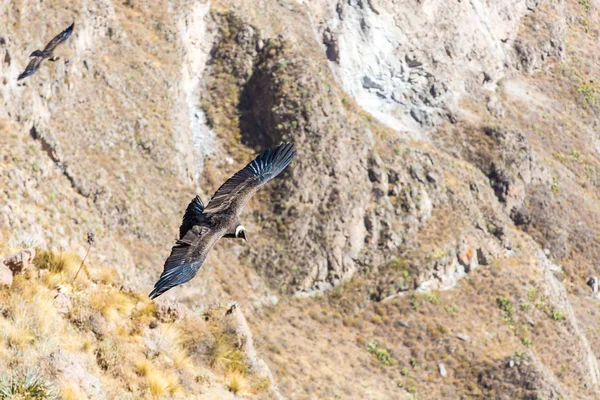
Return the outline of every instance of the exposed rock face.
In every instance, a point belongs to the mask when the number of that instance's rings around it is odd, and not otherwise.
[[[240,344],[245,354],[254,373],[261,377],[267,378],[272,386],[271,393],[279,400],[284,398],[278,390],[273,376],[267,364],[258,355],[256,350],[252,333],[244,316],[239,307],[236,306],[231,309],[231,314],[235,321],[234,328]]]
[[[323,11],[316,7],[318,29],[323,31],[324,42],[333,67],[344,88],[366,110],[382,122],[399,131],[410,131],[415,138],[426,139],[426,128],[456,117],[458,101],[464,96],[479,93],[485,87],[491,87],[507,73],[506,65],[512,64],[513,46],[522,17],[536,10],[538,5],[524,0],[496,3],[477,2],[453,4],[415,2],[398,4],[392,1],[379,1],[375,7],[369,1],[342,1],[322,5]],[[540,67],[537,59],[560,54],[559,40],[551,40],[548,47],[557,51],[544,50],[534,55],[534,50],[523,50],[523,46],[514,46],[528,71]]]

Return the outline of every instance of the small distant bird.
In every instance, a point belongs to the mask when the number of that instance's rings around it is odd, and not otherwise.
[[[283,144],[271,150],[268,149],[226,181],[215,193],[206,207],[198,196],[193,199],[186,209],[180,229],[180,238],[176,243],[164,265],[164,269],[161,275],[149,297],[154,299],[173,287],[190,281],[196,274],[212,248],[222,237],[231,238],[240,238],[248,241],[246,230],[238,219],[245,205],[260,187],[283,171],[295,156],[296,152],[293,144]]]
[[[43,50],[35,50],[29,57],[32,59],[27,66],[24,72],[20,74],[17,80],[20,80],[34,74],[39,68],[44,59],[55,62],[61,58],[53,55],[54,50],[61,44],[67,40],[71,35],[74,27],[74,23],[69,26],[69,27],[54,38],[47,44]]]

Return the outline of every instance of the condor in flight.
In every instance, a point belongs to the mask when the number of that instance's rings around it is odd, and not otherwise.
[[[187,207],[180,230],[180,238],[176,243],[164,265],[164,270],[149,296],[154,299],[173,287],[190,281],[196,274],[212,248],[222,237],[247,239],[246,231],[239,221],[239,217],[244,207],[249,200],[260,187],[283,171],[295,156],[296,152],[293,144],[282,144],[272,150],[268,149],[225,182],[216,192],[211,199],[206,208],[199,197],[195,197]]]
[[[58,46],[66,41],[71,35],[74,27],[74,23],[50,41],[43,50],[35,50],[30,56],[32,59],[27,66],[24,72],[20,74],[17,80],[20,80],[34,74],[39,68],[41,64],[45,59],[49,59],[51,61],[57,61],[59,57],[54,56],[53,52]]]

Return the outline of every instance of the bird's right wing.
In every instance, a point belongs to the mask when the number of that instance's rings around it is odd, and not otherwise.
[[[57,46],[61,44],[69,38],[73,31],[74,26],[73,22],[69,27],[55,37],[45,46],[44,51],[47,52],[52,52]]]
[[[206,225],[196,226],[189,230],[182,239],[178,240],[172,250],[170,255],[165,262],[163,271],[161,275],[149,297],[153,299],[159,296],[168,290],[176,286],[187,282],[194,277],[204,261],[208,252],[216,240],[216,236],[210,226]]]
[[[229,212],[238,216],[247,202],[260,187],[283,171],[295,156],[296,152],[293,144],[282,144],[273,149],[267,149],[263,154],[259,155],[245,167],[230,178],[218,189],[209,202],[205,210],[206,213],[212,213]]]
[[[33,75],[39,68],[43,60],[41,57],[33,57],[27,66],[24,72],[20,74],[17,80],[20,80],[29,76]]]

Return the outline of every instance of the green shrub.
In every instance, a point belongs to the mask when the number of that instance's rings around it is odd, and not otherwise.
[[[434,304],[440,304],[440,300],[439,296],[438,296],[434,294],[430,294],[426,295],[426,299],[431,303]]]
[[[30,372],[24,375],[20,374],[15,374],[8,378],[3,378],[0,382],[0,399],[12,399],[35,400],[58,400],[59,398],[54,389],[39,375],[33,372]]]
[[[454,317],[455,316],[458,314],[459,308],[456,304],[451,304],[453,305],[447,306],[444,308],[446,312],[447,312],[452,316]]]
[[[367,345],[367,351],[372,354],[383,364],[388,366],[392,364],[394,361],[392,357],[386,349],[379,347],[377,342],[375,339],[371,339]]]
[[[560,321],[564,319],[564,317],[563,313],[558,310],[554,309],[551,309],[549,313],[551,318],[555,321]]]
[[[504,313],[503,320],[508,323],[511,324],[513,323],[514,309],[512,302],[508,299],[504,297],[501,296],[496,299],[496,302],[498,306]]]
[[[528,292],[528,299],[531,303],[532,302],[537,298],[538,294],[539,293],[537,288],[530,288]]]

